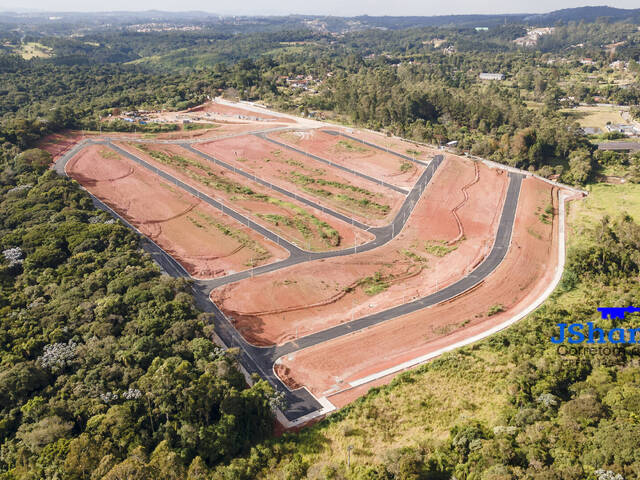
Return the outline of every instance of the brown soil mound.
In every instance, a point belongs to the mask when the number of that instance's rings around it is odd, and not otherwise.
[[[80,133],[69,131],[70,132],[65,132],[48,135],[38,142],[37,147],[46,151],[52,155],[54,162],[72,148],[76,143],[80,141],[82,137]]]
[[[189,112],[207,112],[231,119],[236,120],[265,121],[274,121],[286,123],[295,123],[295,120],[270,114],[265,110],[264,112],[256,110],[257,111],[242,108],[241,104],[234,106],[227,105],[215,102],[209,102],[200,106],[190,109]]]
[[[201,129],[187,130],[183,129],[173,132],[168,132],[157,134],[154,138],[161,140],[194,139],[200,140],[207,139],[216,139],[234,135],[240,135],[244,133],[260,131],[273,128],[277,126],[272,123],[227,123],[216,120],[216,128],[208,129]]]

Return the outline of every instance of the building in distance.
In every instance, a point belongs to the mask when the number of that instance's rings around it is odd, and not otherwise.
[[[491,73],[483,72],[479,74],[479,78],[482,80],[501,81],[505,79],[505,75],[501,73]]]

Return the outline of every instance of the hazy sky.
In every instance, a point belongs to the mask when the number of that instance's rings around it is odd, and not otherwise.
[[[30,0],[26,2],[18,0],[0,0],[0,11],[14,8],[53,11],[64,11],[145,10],[152,9],[170,11],[200,10],[214,13],[247,15],[256,14],[314,14],[348,16],[365,14],[374,15],[435,15],[481,13],[539,13],[560,9],[587,5],[584,0],[456,0],[326,0],[320,1],[298,0],[240,0],[232,1],[182,0],[110,0],[106,2],[102,0]],[[607,0],[606,5],[622,8],[636,8],[640,6],[638,0]],[[599,2],[595,1],[591,5],[603,5],[605,1]]]

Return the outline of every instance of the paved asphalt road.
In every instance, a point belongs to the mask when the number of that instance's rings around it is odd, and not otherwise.
[[[471,273],[457,282],[429,296],[304,337],[280,346],[263,348],[253,346],[245,342],[229,320],[209,298],[211,289],[252,276],[251,271],[240,272],[225,277],[209,280],[193,280],[193,286],[197,305],[205,311],[215,314],[216,320],[215,324],[216,332],[228,347],[239,347],[241,361],[246,370],[268,380],[275,388],[285,393],[288,407],[284,413],[288,420],[294,420],[322,408],[317,400],[304,388],[290,392],[274,373],[273,365],[279,357],[380,323],[436,304],[454,297],[478,284],[496,268],[504,258],[509,247],[522,178],[521,174],[509,173],[510,181],[494,245],[488,257]],[[85,144],[105,144],[119,153],[182,188],[287,249],[290,253],[289,259],[255,268],[252,274],[256,275],[317,259],[354,254],[354,248],[331,252],[307,252],[281,238],[272,232],[172,176],[108,141],[90,141]],[[406,198],[402,207],[390,225],[368,229],[376,238],[371,242],[356,248],[360,253],[383,245],[399,234],[418,200],[444,157],[439,155],[434,158]],[[169,275],[179,277],[188,276],[183,267],[152,241],[144,237],[143,246]],[[347,218],[317,204],[239,170],[183,143],[182,147],[271,188],[342,219]],[[64,166],[84,145],[80,145],[69,152],[56,163],[56,170],[64,175]],[[126,221],[93,196],[97,206],[114,214],[132,228]],[[366,143],[375,148],[381,147]]]

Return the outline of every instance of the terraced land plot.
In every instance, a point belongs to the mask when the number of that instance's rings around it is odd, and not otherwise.
[[[256,136],[246,136],[193,145],[199,150],[297,194],[327,206],[368,225],[377,226],[389,223],[402,204],[405,195],[348,172],[341,171],[304,155],[288,150]]]
[[[288,256],[288,252],[193,196],[105,146],[93,145],[82,150],[67,165],[67,173],[145,235],[153,240],[176,260],[193,276],[199,278],[210,278],[220,276],[283,259]]]
[[[385,147],[376,148],[342,136],[333,134],[333,131],[327,131],[318,129],[299,130],[269,133],[268,137],[290,145],[306,152],[325,158],[354,170],[364,172],[374,177],[382,179],[390,184],[405,188],[411,188],[424,170],[424,166],[380,149]]]
[[[177,145],[163,144],[117,143],[120,147],[215,199],[222,200],[225,205],[246,216],[303,249],[313,251],[324,251],[341,249],[364,243],[373,239],[373,235],[327,214],[274,191],[210,161]]]
[[[503,322],[527,306],[544,291],[554,275],[557,262],[557,218],[552,214],[558,205],[556,189],[543,181],[532,178],[523,180],[511,245],[506,257],[496,270],[479,285],[470,291],[451,300],[312,347],[283,357],[275,369],[290,387],[305,385],[317,396],[326,396],[339,407],[366,393],[371,384],[351,389],[351,383],[363,378],[485,331]],[[331,394],[342,391],[346,392],[331,398]],[[385,381],[392,380],[390,375]]]
[[[458,280],[478,265],[492,248],[508,180],[505,172],[450,155],[445,160],[418,202],[403,231],[388,244],[367,252],[309,262],[224,286],[213,291],[210,298],[233,320],[235,326],[248,342],[260,345],[281,344],[294,339],[422,297]]]
[[[394,136],[390,136],[377,132],[366,130],[357,130],[346,128],[338,129],[326,129],[324,130],[335,132],[345,136],[355,142],[366,142],[398,154],[405,155],[419,161],[427,161],[435,155],[443,151],[430,146],[420,144]]]

